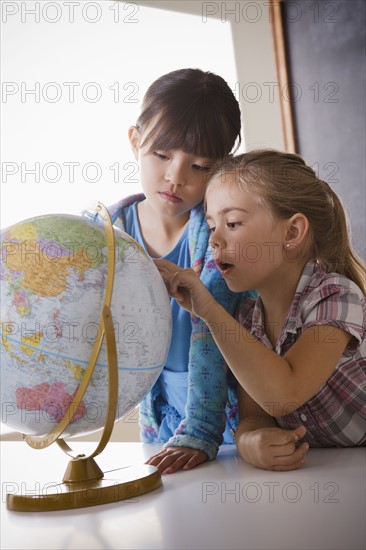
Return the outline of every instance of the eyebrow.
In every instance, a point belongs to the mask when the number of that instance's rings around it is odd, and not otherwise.
[[[218,215],[226,214],[226,213],[234,211],[238,211],[246,213],[248,213],[248,210],[238,207],[229,207],[223,209],[218,212]],[[211,219],[212,219],[212,217],[208,215],[205,216],[206,220]]]

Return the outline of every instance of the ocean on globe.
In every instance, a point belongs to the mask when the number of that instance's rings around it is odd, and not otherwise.
[[[63,418],[84,375],[96,340],[100,335],[99,325],[104,301],[107,273],[107,247],[104,226],[85,217],[66,215],[43,215],[26,220],[1,231],[1,420],[9,427],[24,434],[41,436],[49,433]],[[117,420],[130,411],[141,401],[156,381],[166,360],[171,338],[171,311],[169,298],[157,268],[140,245],[120,229],[114,227],[115,247],[115,273],[111,309],[116,340],[119,378]],[[62,437],[84,434],[102,428],[105,422],[108,396],[108,363],[105,341],[100,351],[92,378],[81,402]]]

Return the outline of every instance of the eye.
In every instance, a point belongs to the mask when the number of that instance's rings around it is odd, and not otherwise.
[[[165,154],[157,152],[158,151],[154,151],[153,154],[155,157],[161,160],[167,160],[168,158]]]
[[[241,222],[227,222],[226,224],[229,229],[235,229],[242,224],[239,223]]]
[[[208,172],[211,168],[211,166],[202,166],[197,164],[193,164],[192,166],[193,170],[201,172]]]
[[[209,236],[210,236],[214,233],[215,229],[215,227],[209,227],[208,230]]]

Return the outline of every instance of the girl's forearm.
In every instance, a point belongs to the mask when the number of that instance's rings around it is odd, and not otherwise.
[[[200,281],[192,269],[178,269],[173,263],[163,260],[156,261],[171,296],[177,299],[181,306],[200,318],[205,322],[228,365],[241,386],[262,408],[272,416],[283,416],[294,411],[314,395],[325,382],[335,367],[351,336],[338,328],[330,348],[327,343],[326,327],[319,327],[319,333],[315,341],[312,331],[306,331],[286,353],[284,357],[269,349],[254,337],[220,306]]]
[[[291,366],[285,359],[263,345],[230,315],[217,302],[213,301],[211,306],[203,319],[207,325],[215,341],[232,372],[246,392],[266,411],[272,416],[281,416],[290,412],[290,403],[296,408],[294,401],[294,395],[296,395],[296,377]]]

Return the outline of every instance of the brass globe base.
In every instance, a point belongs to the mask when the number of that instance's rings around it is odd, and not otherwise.
[[[105,477],[83,481],[64,482],[47,488],[47,494],[28,494],[21,495],[7,494],[7,508],[14,511],[25,512],[38,512],[62,510],[79,508],[111,503],[134,498],[157,489],[162,486],[161,476],[157,468],[147,465],[132,466],[105,472]],[[94,466],[86,465],[88,472],[93,471],[93,475],[97,475]],[[78,462],[77,458],[70,462]],[[64,477],[69,474],[67,469]],[[86,462],[81,459],[81,463]],[[98,470],[98,466],[94,463]]]

